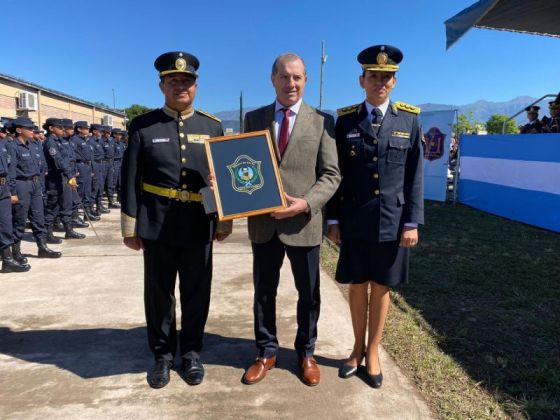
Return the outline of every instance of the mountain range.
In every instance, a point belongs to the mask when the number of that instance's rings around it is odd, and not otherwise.
[[[494,102],[483,100],[479,100],[473,103],[461,105],[426,103],[416,105],[424,111],[429,111],[457,109],[459,113],[468,115],[472,113],[471,122],[475,121],[484,123],[494,114],[504,114],[510,116],[518,112],[534,102],[537,98],[529,96],[519,96],[508,101],[500,102]],[[225,129],[230,128],[235,132],[239,132],[239,110],[233,110],[231,111],[221,111],[214,114],[221,119]],[[539,115],[541,118],[548,114],[548,102],[554,98],[547,98],[538,103],[541,108]],[[522,113],[515,118],[518,124],[524,123],[526,119],[525,113]],[[324,111],[336,117],[336,110],[331,110],[325,109]],[[247,112],[252,110],[256,107],[250,107],[243,110]]]

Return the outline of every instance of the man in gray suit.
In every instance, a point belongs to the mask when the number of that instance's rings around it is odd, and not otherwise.
[[[269,129],[275,139],[279,160],[279,168],[289,207],[267,215],[250,217],[248,221],[249,236],[252,243],[254,261],[253,266],[254,288],[254,325],[258,355],[256,360],[243,375],[243,382],[247,384],[257,383],[265,377],[267,371],[275,367],[278,342],[276,334],[275,303],[280,271],[285,255],[289,258],[298,295],[297,314],[298,328],[294,344],[299,360],[299,366],[303,382],[310,386],[318,385],[320,378],[319,368],[313,356],[317,333],[317,324],[320,308],[319,249],[322,238],[322,208],[335,192],[340,182],[334,133],[334,121],[332,117],[309,106],[302,100],[307,77],[305,66],[301,57],[291,53],[279,56],[273,64],[271,80],[276,92],[276,99],[274,103],[245,114],[245,132]]]

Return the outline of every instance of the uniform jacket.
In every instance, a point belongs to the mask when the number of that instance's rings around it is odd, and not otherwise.
[[[530,122],[524,125],[519,127],[520,130],[520,134],[529,134],[542,133],[543,129],[543,125],[539,119],[537,119],[532,122]]]
[[[142,182],[161,187],[187,190],[196,193],[207,186],[207,179],[209,172],[203,139],[223,135],[222,125],[216,118],[196,110],[189,115],[181,115],[165,106],[137,117],[131,123],[129,130],[129,143],[124,155],[121,172],[122,232],[124,237],[135,236],[148,239],[185,243],[206,243],[212,240],[216,223],[216,213],[206,214],[203,205],[197,202],[182,202],[142,191],[141,186]]]
[[[410,112],[391,102],[377,134],[373,131],[364,102],[360,105],[346,108],[350,111],[338,116],[335,129],[337,150],[342,177],[342,182],[337,192],[327,205],[327,219],[339,220],[342,239],[358,239],[373,242],[394,241],[398,239],[404,223],[423,223],[423,152],[421,131],[416,113]]]
[[[93,159],[93,148],[89,141],[89,137],[76,134],[71,137],[70,142],[73,147],[77,163],[90,163]]]
[[[546,133],[556,133],[560,132],[560,119],[559,117],[555,118],[550,118],[552,117],[545,116],[542,120],[543,132]]]
[[[48,176],[52,179],[63,176],[67,179],[73,178],[75,174],[72,170],[68,149],[63,145],[61,140],[54,135],[50,134],[44,142],[43,145],[48,172]]]
[[[252,242],[264,243],[270,240],[276,231],[282,243],[293,246],[312,246],[320,244],[322,239],[322,208],[337,189],[340,181],[334,138],[334,122],[333,117],[313,108],[303,102],[298,113],[283,157],[279,165],[280,174],[285,192],[291,196],[303,198],[309,203],[310,213],[303,213],[291,218],[276,220],[267,214],[248,218],[249,237]],[[246,132],[269,129],[274,134],[273,126],[275,109],[275,103],[247,113],[245,117],[244,127]]]

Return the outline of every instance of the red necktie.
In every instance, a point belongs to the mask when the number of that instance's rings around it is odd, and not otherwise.
[[[284,115],[279,132],[278,146],[281,157],[282,157],[288,144],[289,134],[289,116],[290,108],[282,108],[281,110],[284,114]]]

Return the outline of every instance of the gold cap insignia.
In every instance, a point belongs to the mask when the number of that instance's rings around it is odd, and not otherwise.
[[[387,64],[388,60],[388,54],[384,52],[381,52],[377,54],[376,58],[377,64],[383,65]]]
[[[180,71],[184,71],[186,68],[186,62],[184,58],[178,58],[177,60],[176,58],[175,65],[176,69]]]

